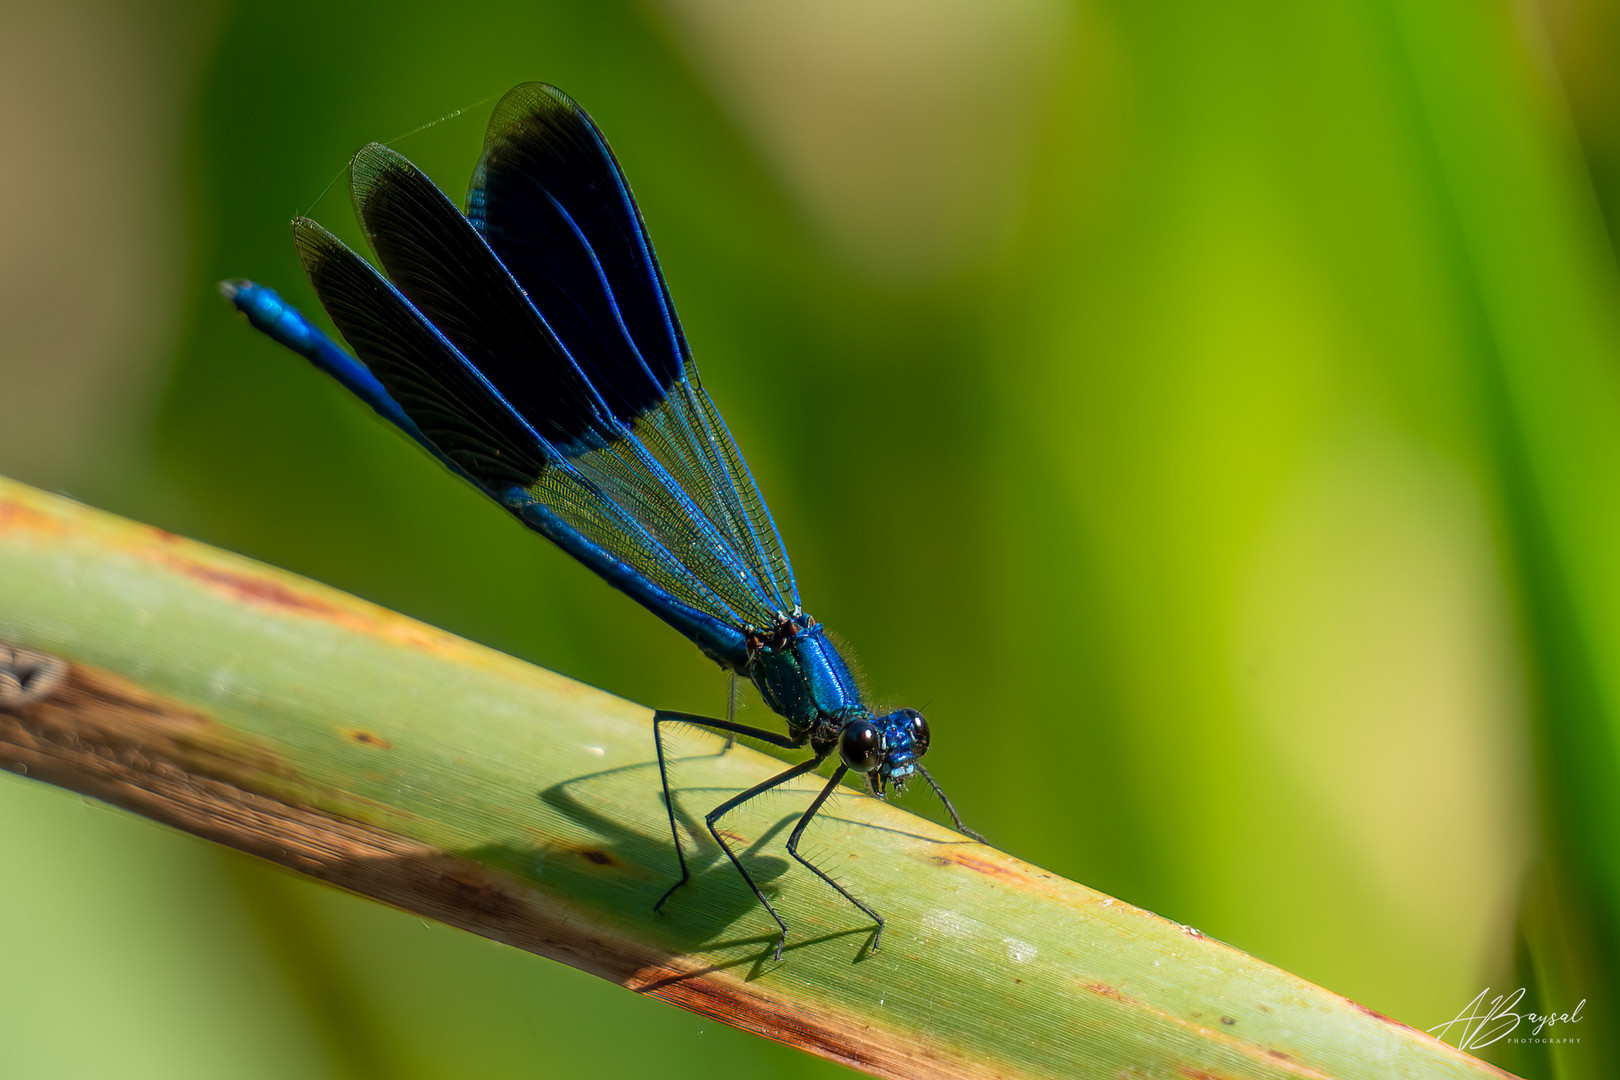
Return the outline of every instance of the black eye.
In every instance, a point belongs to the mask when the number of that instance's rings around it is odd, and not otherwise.
[[[930,737],[929,728],[922,714],[913,710],[905,710],[909,715],[910,719],[909,723],[914,752],[919,758],[926,752],[929,746]]]
[[[867,720],[858,720],[847,723],[840,734],[840,755],[844,764],[854,772],[868,773],[877,766],[881,751],[881,737],[875,724]]]

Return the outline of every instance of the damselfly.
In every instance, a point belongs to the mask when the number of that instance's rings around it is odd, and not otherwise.
[[[258,330],[309,359],[474,486],[687,637],[724,669],[751,680],[786,724],[787,734],[719,719],[659,710],[654,718],[654,742],[681,875],[654,907],[658,908],[691,877],[669,788],[663,725],[680,722],[808,753],[812,756],[723,802],[705,816],[710,833],[781,930],[774,953],[779,960],[789,929],[717,826],[725,813],[837,756],[836,768],[789,835],[787,851],[876,923],[870,948],[879,946],[883,919],[797,850],[806,828],[849,771],[862,774],[874,796],[920,775],[938,796],[959,831],[975,838],[920,760],[929,747],[929,726],[915,709],[874,714],[824,627],[804,611],[780,536],[746,464],[701,383],[635,202],[607,143],[585,112],[553,86],[526,83],[506,94],[493,113],[464,214],[419,169],[383,144],[365,146],[350,164],[354,204],[384,275],[308,217],[293,221],[295,245],[317,295],[355,355],[348,353],[268,288],[239,280],[221,288]]]

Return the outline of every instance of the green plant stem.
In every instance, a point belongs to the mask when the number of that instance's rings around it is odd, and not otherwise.
[[[292,575],[0,479],[0,647],[0,663],[25,675],[0,697],[0,762],[15,772],[70,788],[339,886],[591,972],[630,988],[882,1076],[1472,1077],[1506,1075],[1434,1039],[1168,920],[1124,904],[853,791],[836,799],[815,824],[808,849],[889,920],[882,951],[868,952],[869,924],[822,884],[783,859],[779,843],[811,788],[725,820],[793,928],[782,963],[770,962],[775,927],[697,827],[691,829],[695,879],[656,916],[651,906],[675,875],[647,710]],[[777,760],[696,732],[676,737],[678,804],[690,827],[711,804],[780,768]]]

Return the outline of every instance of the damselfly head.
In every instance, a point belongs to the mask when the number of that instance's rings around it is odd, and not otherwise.
[[[927,750],[930,736],[927,724],[922,714],[912,709],[901,709],[881,717],[865,716],[846,722],[839,735],[840,759],[850,770],[867,775],[870,792],[881,797],[890,786],[899,792],[915,770],[917,762]]]

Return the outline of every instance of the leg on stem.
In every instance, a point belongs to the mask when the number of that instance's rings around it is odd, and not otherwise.
[[[657,912],[671,895],[690,880],[690,870],[685,857],[675,813],[675,806],[670,790],[665,750],[662,741],[663,723],[684,723],[725,733],[729,736],[745,735],[785,749],[794,749],[803,745],[803,741],[795,741],[792,737],[781,733],[694,715],[659,710],[655,712],[654,723],[655,743],[664,799],[681,872],[680,878],[653,906]],[[743,794],[749,797],[799,773],[791,770]],[[729,809],[746,799],[738,798],[725,803],[720,810]],[[741,871],[741,866],[727,847],[726,853]],[[709,816],[711,833],[714,829],[712,823],[717,814],[712,812]],[[752,880],[743,870],[743,874],[753,888]],[[759,896],[759,890],[754,887],[755,894]]]
[[[770,789],[815,769],[825,758],[819,757],[806,760],[742,792],[714,808],[705,818],[711,834],[755,895],[779,927],[780,932],[774,951],[773,960],[780,961],[785,944],[788,927],[721,834],[717,826],[719,819],[732,810]]]
[[[870,948],[873,953],[878,950],[885,921],[872,909],[856,898],[842,885],[799,853],[798,844],[809,823],[839,784],[847,772],[847,767],[840,765],[822,790],[801,817],[786,843],[786,848],[792,857],[809,869],[856,907],[875,922],[876,927],[871,940]]]
[[[951,818],[957,831],[981,843],[988,843],[983,836],[965,825],[957,811],[940,786],[919,762],[916,767],[944,806]]]

